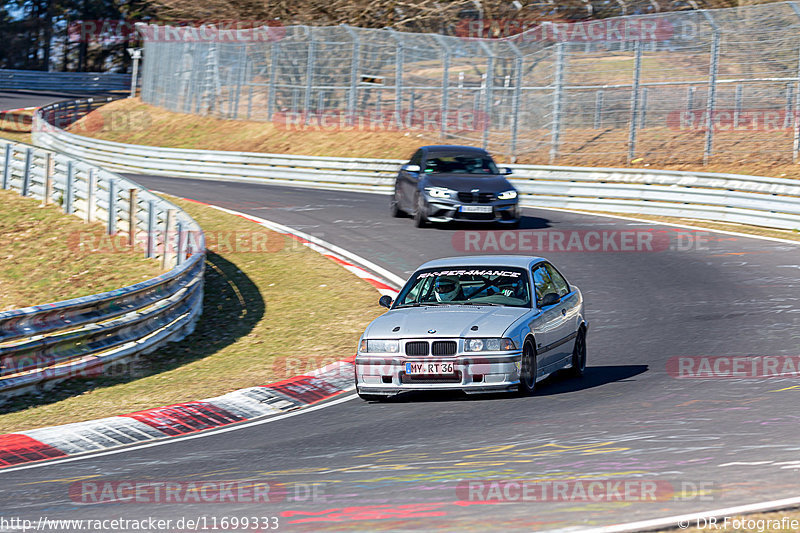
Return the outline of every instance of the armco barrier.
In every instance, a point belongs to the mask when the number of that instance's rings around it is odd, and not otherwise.
[[[130,91],[131,78],[130,74],[83,72],[56,72],[21,70],[12,70],[0,69],[0,90],[22,90],[90,92]]]
[[[167,342],[178,340],[192,331],[202,308],[205,243],[202,231],[192,218],[173,204],[154,195],[128,179],[80,160],[22,144],[0,142],[0,185],[5,189],[16,189],[22,195],[41,199],[43,204],[59,203],[66,213],[91,221],[103,221],[109,235],[120,233],[127,234],[134,244],[141,243],[147,256],[156,258],[172,269],[158,277],[110,292],[0,313],[0,399],[46,386],[68,378],[100,375],[110,365],[151,351]]]
[[[544,207],[693,218],[747,224],[786,229],[800,229],[800,180],[727,174],[634,169],[509,165],[515,170],[511,180],[520,192],[523,206]],[[64,131],[59,123],[71,123],[80,113],[96,104],[85,100],[54,105],[40,109],[34,118],[33,133],[35,144],[75,156],[112,170],[201,179],[217,179],[390,194],[401,160],[323,157],[165,148],[117,143],[80,136]]]

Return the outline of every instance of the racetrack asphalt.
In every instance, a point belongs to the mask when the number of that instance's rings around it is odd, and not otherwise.
[[[589,322],[589,367],[583,380],[553,376],[531,397],[508,396],[415,395],[384,403],[365,403],[357,398],[259,425],[110,454],[91,454],[82,459],[0,470],[0,515],[7,517],[171,519],[206,517],[279,517],[281,529],[303,531],[350,530],[546,530],[614,524],[798,495],[798,379],[754,378],[676,379],[666,368],[671,358],[691,356],[797,356],[800,337],[800,252],[795,245],[732,235],[684,230],[642,222],[547,210],[527,209],[520,234],[585,238],[586,232],[648,232],[655,237],[657,251],[559,251],[559,246],[534,253],[550,258],[584,294]],[[362,256],[405,278],[425,260],[462,254],[463,232],[485,227],[414,228],[411,220],[389,218],[387,197],[367,194],[133,175],[145,187],[240,211],[299,229]],[[279,482],[289,489],[286,497],[270,503],[80,503],[69,496],[79,482],[200,482],[244,479]],[[638,501],[634,494],[614,501],[587,501],[572,491],[547,501],[519,501],[517,492],[499,495],[508,502],[485,501],[488,484],[471,497],[462,489],[469,480],[544,482],[610,480],[657,484],[656,501]]]

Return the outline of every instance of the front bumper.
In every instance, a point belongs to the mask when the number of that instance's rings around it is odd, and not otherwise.
[[[451,222],[455,221],[474,222],[490,222],[513,223],[518,221],[520,217],[520,210],[517,200],[509,201],[496,200],[489,203],[464,203],[454,200],[442,199],[427,197],[427,207],[426,218],[431,222]],[[470,213],[461,211],[462,206],[492,207],[491,213]]]
[[[355,362],[355,369],[358,392],[372,394],[389,396],[408,391],[456,390],[471,393],[503,392],[518,389],[521,351],[505,352],[501,355],[461,355],[453,357],[444,357],[428,356],[422,357],[357,355]],[[411,363],[450,362],[454,363],[454,373],[443,375],[410,375],[405,372],[407,362]]]

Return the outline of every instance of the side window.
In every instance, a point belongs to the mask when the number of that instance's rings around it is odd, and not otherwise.
[[[553,266],[549,264],[545,264],[545,267],[552,281],[557,293],[562,297],[569,293],[569,287],[565,279],[560,274]]]
[[[536,295],[537,305],[539,305],[544,295],[553,292],[557,292],[549,275],[547,270],[543,264],[534,268],[532,274],[533,274],[534,288]]]
[[[422,150],[417,150],[411,158],[409,162],[409,164],[411,164],[421,166],[422,156]]]

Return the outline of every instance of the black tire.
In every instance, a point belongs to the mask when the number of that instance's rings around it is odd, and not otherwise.
[[[530,341],[526,341],[523,348],[523,352],[521,360],[520,375],[520,381],[518,387],[519,393],[523,395],[531,395],[535,390],[536,386],[537,364],[537,358],[535,349],[533,345]]]
[[[572,366],[569,370],[570,374],[575,377],[583,377],[585,370],[587,357],[586,342],[586,333],[584,328],[580,328],[576,338],[572,356]]]
[[[395,193],[392,199],[390,206],[390,213],[393,218],[401,218],[405,216],[405,212],[400,209],[397,201],[397,197]]]
[[[416,209],[414,215],[414,223],[417,228],[423,228],[427,226],[428,222],[426,215],[424,213],[424,200],[420,197],[418,197],[416,203]]]

